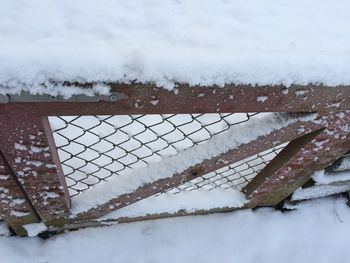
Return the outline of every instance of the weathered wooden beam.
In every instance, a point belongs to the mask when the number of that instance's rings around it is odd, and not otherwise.
[[[228,165],[249,157],[255,154],[269,149],[304,135],[318,129],[322,128],[322,126],[316,123],[301,119],[300,120],[293,122],[282,128],[274,131],[266,135],[260,136],[258,138],[247,143],[242,144],[235,148],[210,159],[205,160],[197,165],[192,166],[180,173],[174,174],[164,179],[160,179],[148,184],[143,185],[136,190],[132,192],[124,194],[112,199],[104,204],[102,204],[85,212],[83,212],[75,216],[71,223],[99,218],[113,211],[168,189],[182,184],[195,178],[199,177]]]
[[[37,223],[40,221],[36,213],[32,207],[15,176],[9,167],[5,162],[0,152],[0,212],[1,216],[16,234],[20,236],[26,236],[27,232],[23,226],[28,224]]]
[[[175,90],[171,91],[148,84],[110,84],[111,90],[116,95],[110,100],[115,102],[100,102],[88,100],[82,103],[80,99],[69,101],[56,101],[53,99],[49,101],[41,100],[40,97],[27,102],[10,102],[6,105],[0,105],[0,109],[10,105],[16,105],[41,116],[106,115],[141,114],[221,113],[248,112],[321,112],[332,110],[342,111],[350,108],[350,86],[345,86],[331,87],[310,85],[304,86],[299,86],[295,85],[288,88],[281,86],[260,86],[238,85],[227,85],[224,87],[190,87],[187,85],[179,85]],[[105,96],[101,96],[102,100],[105,100]]]
[[[206,209],[199,209],[191,211],[187,211],[182,209],[175,212],[164,212],[160,213],[148,214],[137,216],[131,217],[125,216],[100,220],[95,220],[77,221],[73,223],[55,227],[51,227],[47,230],[49,231],[57,233],[63,232],[69,230],[75,230],[84,228],[97,227],[110,226],[116,224],[137,222],[151,220],[155,220],[169,218],[188,216],[207,215],[209,214],[233,212],[245,209],[245,207],[231,207],[227,206],[229,207],[225,207]]]
[[[63,175],[60,163],[55,152],[56,148],[53,143],[52,133],[49,129],[49,125],[47,119],[35,115],[20,108],[12,107],[0,112],[0,141],[1,151],[5,160],[17,178],[28,198],[43,222],[48,225],[53,225],[62,224],[64,220],[68,217],[70,202],[67,187]]]
[[[244,193],[249,197],[255,191],[279,169],[289,161],[307,144],[311,142],[311,140],[321,133],[324,128],[320,128],[322,129],[317,130],[298,138],[293,140],[283,149],[276,155],[274,159],[269,162],[254,178],[254,179],[247,184],[243,189]]]
[[[267,170],[271,169],[271,174],[263,170],[260,175],[247,186],[247,197],[249,201],[248,207],[265,206],[273,206],[278,204],[309,180],[314,171],[321,170],[325,168],[350,150],[350,131],[349,127],[350,119],[350,111],[338,113],[332,113],[324,116],[320,119],[320,123],[326,127],[323,131],[319,134],[309,143],[304,146],[286,162],[277,169],[272,169],[268,165]]]

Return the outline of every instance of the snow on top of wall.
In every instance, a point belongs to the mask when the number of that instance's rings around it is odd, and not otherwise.
[[[135,80],[139,82],[151,82],[169,89],[173,88],[175,83],[184,83],[206,85],[231,83],[240,84],[305,84],[309,83],[331,85],[350,84],[350,18],[349,14],[350,2],[346,0],[231,0],[135,0],[131,1],[117,0],[86,1],[80,0],[54,0],[50,1],[38,0],[27,1],[17,0],[0,0],[0,93],[17,93],[24,89],[34,93],[64,94],[68,93],[84,93],[82,89],[62,87],[59,83],[66,81],[83,83],[120,82],[128,83]],[[105,92],[99,89],[95,92]]]

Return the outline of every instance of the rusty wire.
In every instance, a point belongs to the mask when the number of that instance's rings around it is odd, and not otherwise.
[[[259,113],[217,113],[219,114],[137,115],[87,116],[55,117],[49,117],[61,162],[71,196],[74,196],[113,176],[117,176],[124,173],[129,173],[132,177],[132,169],[145,167],[149,164],[158,162],[165,158],[175,155],[179,152],[209,140],[213,137],[228,130],[232,126],[248,121]],[[167,191],[171,193],[178,193],[182,191],[190,191],[201,188],[209,190],[220,187],[225,189],[231,187],[242,187],[256,175],[284,146],[280,146],[258,154],[247,159],[227,166]]]

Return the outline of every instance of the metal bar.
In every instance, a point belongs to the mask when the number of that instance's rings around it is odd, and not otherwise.
[[[228,85],[224,87],[190,87],[187,85],[180,85],[173,91],[171,91],[151,85],[132,84],[128,85],[122,84],[110,84],[112,92],[118,94],[118,99],[113,102],[99,102],[89,101],[85,102],[69,101],[65,102],[59,101],[41,101],[40,99],[36,102],[14,102],[0,105],[0,111],[4,108],[12,105],[16,105],[41,116],[103,115],[142,114],[205,113],[250,112],[321,112],[333,110],[339,111],[350,109],[350,86],[345,86],[331,87],[310,85],[306,86],[292,86],[288,88],[281,86],[268,86]]]
[[[249,201],[248,207],[265,206],[272,206],[276,205],[286,198],[298,188],[307,182],[314,171],[321,170],[325,168],[350,150],[350,135],[349,131],[350,115],[350,111],[339,113],[332,113],[328,115],[324,115],[320,121],[326,128],[309,143],[303,147],[295,155],[272,174],[265,176],[265,180],[259,184],[255,184],[254,187],[247,187],[249,190],[247,197]]]
[[[13,173],[4,160],[1,153],[0,155],[0,211],[1,215],[6,222],[17,235],[22,236],[26,236],[27,232],[23,226],[28,224],[37,223],[40,221],[28,200],[19,183],[16,179]]]
[[[98,218],[106,214],[123,207],[168,189],[182,184],[186,182],[221,168],[229,164],[242,160],[255,154],[269,149],[280,144],[287,142],[315,130],[322,128],[323,127],[318,124],[308,121],[299,120],[288,125],[278,130],[275,130],[269,134],[261,136],[256,139],[228,151],[210,159],[208,159],[181,172],[164,179],[157,180],[152,183],[147,184],[130,193],[119,196],[107,202],[85,212],[79,214],[71,221],[72,223],[85,220],[89,220]]]
[[[47,225],[59,225],[64,223],[69,213],[69,197],[67,188],[63,181],[64,181],[57,155],[52,153],[57,150],[53,144],[52,134],[49,133],[47,120],[41,118],[21,109],[13,107],[0,113],[0,139],[1,151],[12,171],[14,172],[30,201],[39,215],[41,220]]]

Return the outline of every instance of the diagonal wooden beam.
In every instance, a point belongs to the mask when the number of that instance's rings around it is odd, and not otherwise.
[[[0,148],[6,163],[14,173],[23,190],[43,222],[48,225],[54,225],[61,224],[68,217],[69,211],[70,201],[61,166],[57,155],[55,154],[56,148],[53,142],[52,133],[49,129],[49,124],[46,118],[39,117],[19,108],[12,107],[0,113]]]
[[[6,222],[17,235],[22,236],[26,236],[27,232],[23,226],[28,224],[37,223],[40,221],[36,213],[32,207],[28,199],[16,178],[11,170],[4,160],[0,152],[0,213]]]
[[[273,206],[278,204],[309,180],[314,171],[321,170],[325,168],[350,150],[350,131],[349,127],[350,119],[350,110],[343,112],[324,115],[320,121],[326,128],[319,134],[315,133],[308,135],[308,138],[305,137],[301,147],[294,144],[289,147],[296,151],[289,152],[287,151],[282,152],[254,179],[249,183],[245,189],[249,202],[247,206],[251,208],[258,206]],[[306,142],[313,137],[309,143]]]
[[[302,86],[294,85],[288,88],[281,86],[263,86],[233,85],[205,87],[182,85],[178,85],[176,89],[172,91],[157,87],[151,84],[108,84],[113,92],[112,97],[100,96],[102,101],[98,102],[98,96],[73,99],[69,101],[50,99],[43,99],[39,96],[26,99],[19,97],[20,102],[15,100],[7,105],[0,105],[0,109],[10,105],[16,105],[41,116],[105,115],[142,114],[220,113],[249,112],[322,112],[332,110],[342,111],[350,108],[350,86],[344,86],[333,87],[310,85]],[[84,88],[88,88],[93,85],[85,85]]]
[[[277,171],[284,165],[289,161],[304,147],[309,143],[318,135],[325,129],[323,128],[318,130],[317,130],[298,138],[293,140],[282,150],[276,155],[274,159],[269,162],[254,178],[254,179],[247,184],[243,189],[244,193],[248,196],[252,195],[254,192]]]
[[[173,174],[166,178],[157,180],[139,187],[137,190],[113,198],[107,202],[84,212],[78,213],[70,223],[87,220],[95,219],[113,211],[168,189],[182,184],[195,178],[199,177],[228,165],[249,157],[255,154],[269,149],[299,137],[323,127],[319,124],[301,119],[291,123],[280,129],[274,130],[268,134],[260,136],[250,142],[244,143],[226,152],[190,167],[180,173]]]

